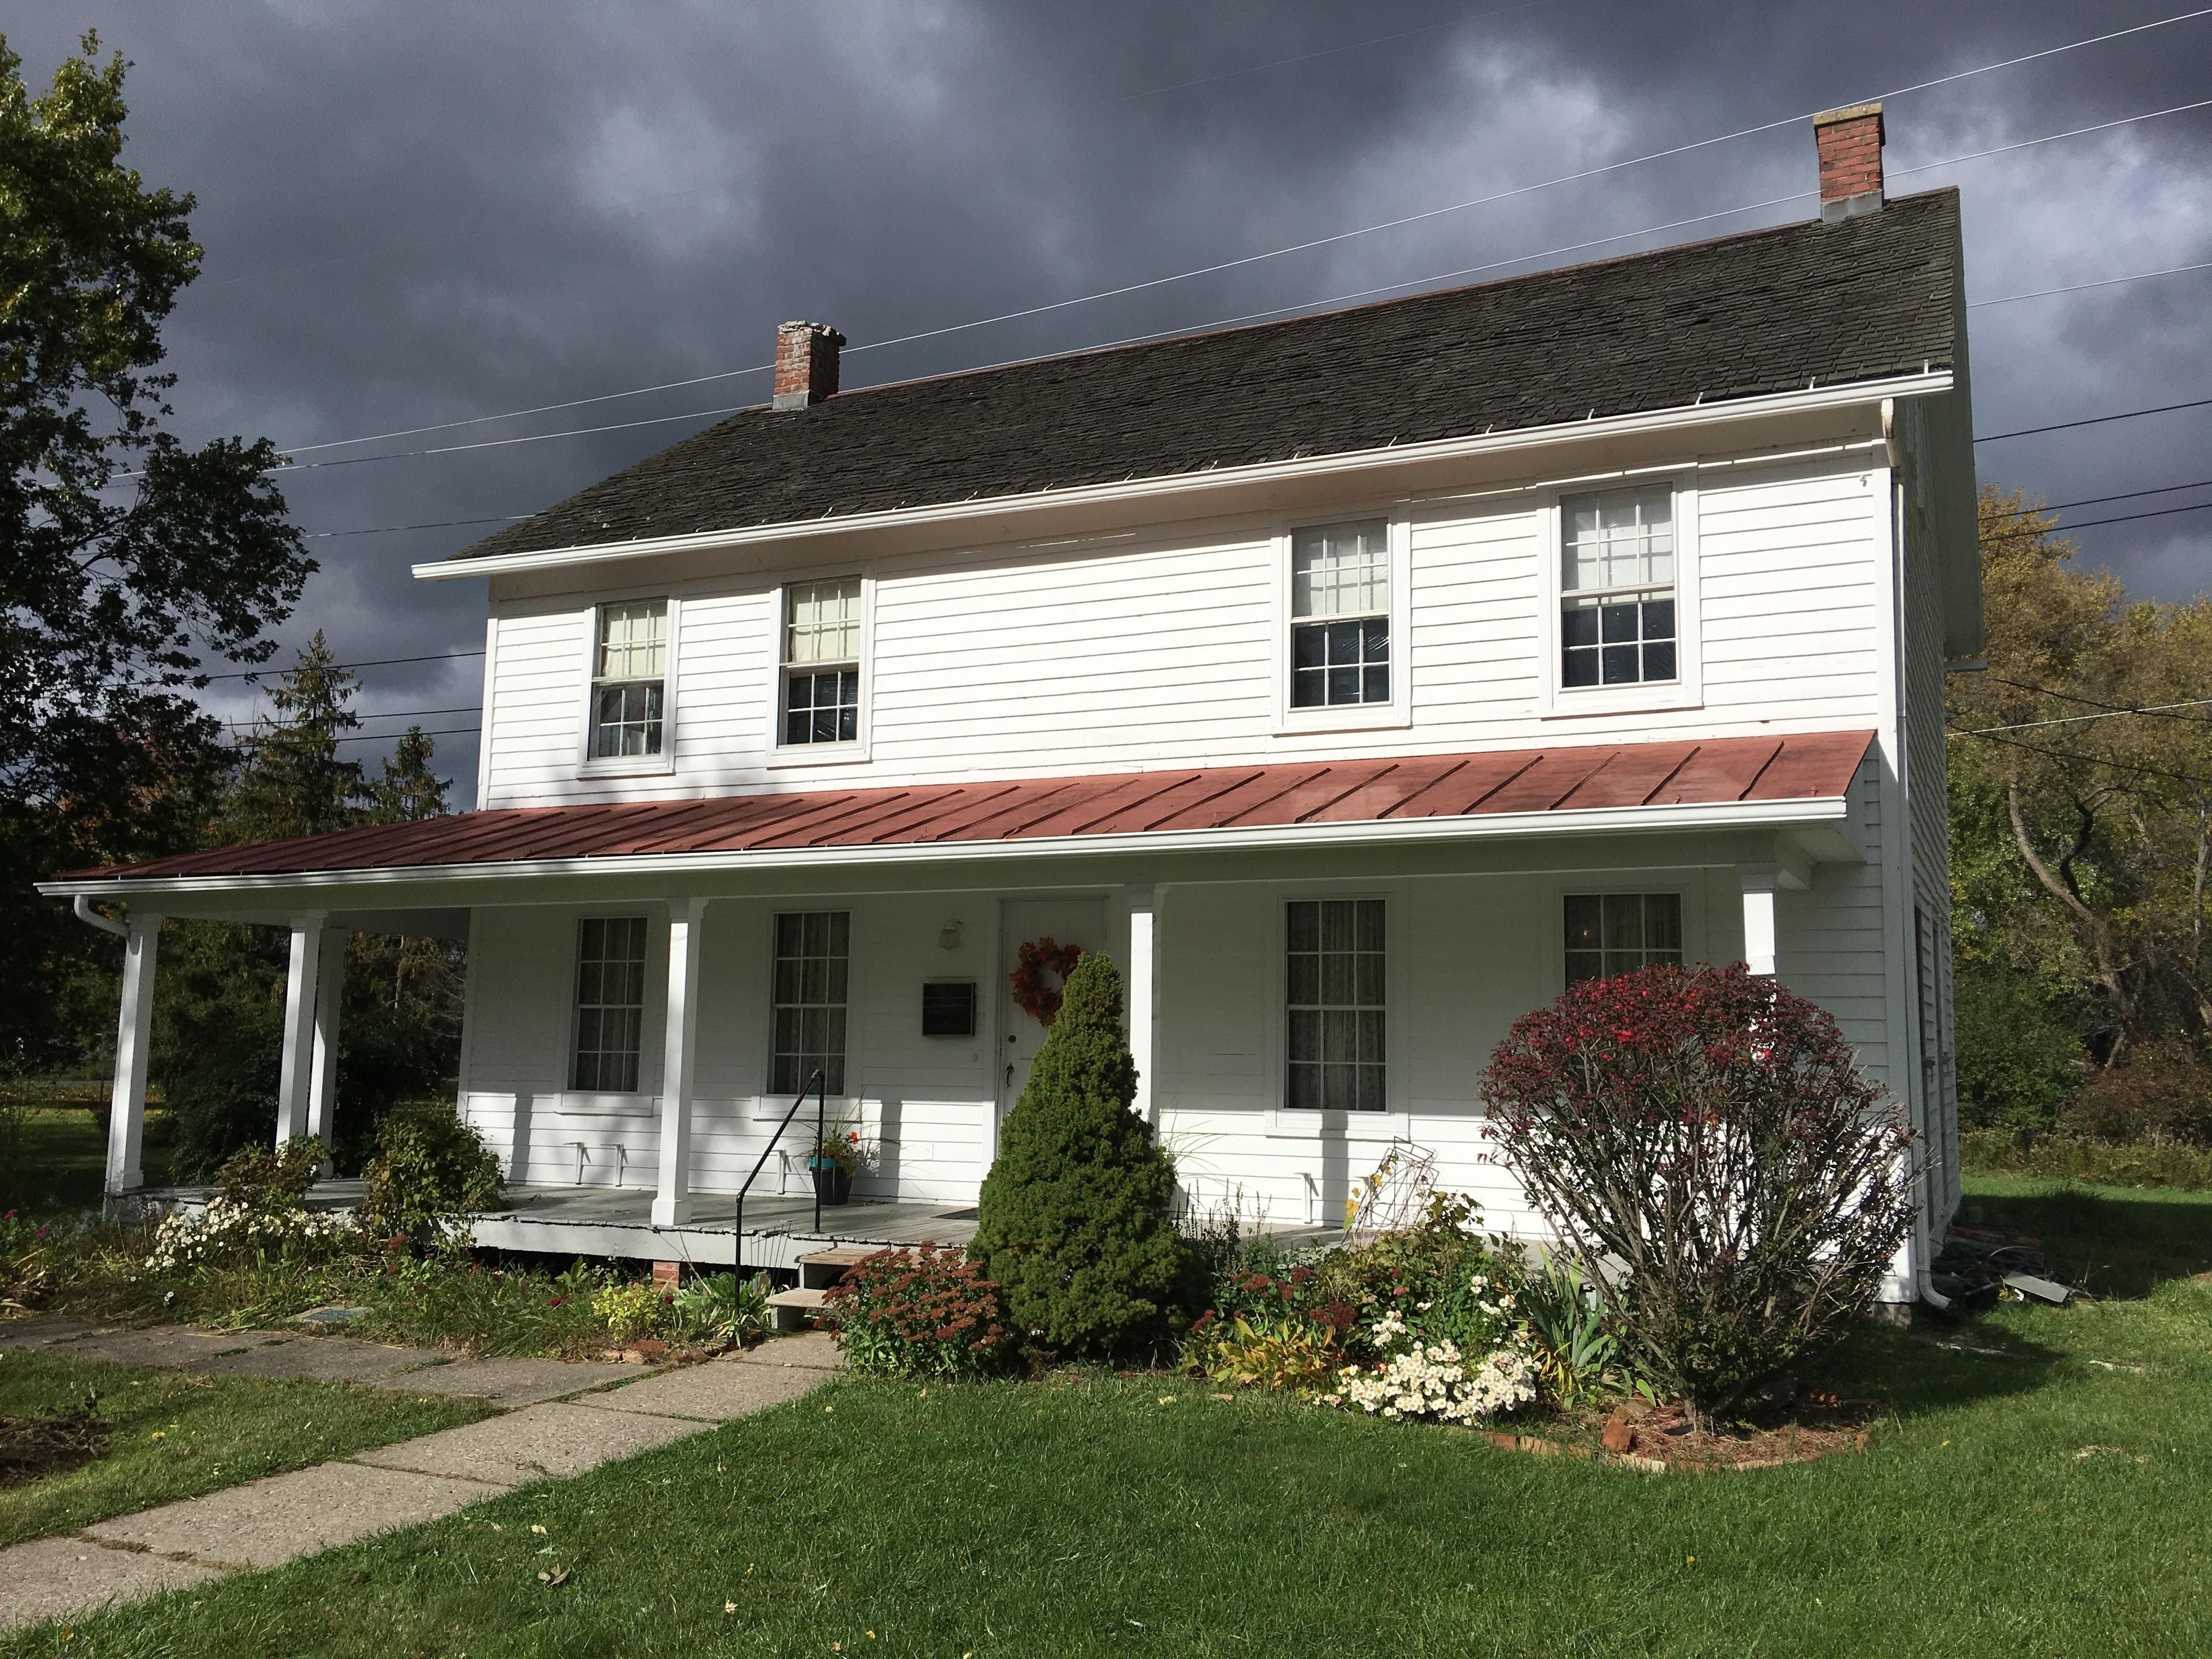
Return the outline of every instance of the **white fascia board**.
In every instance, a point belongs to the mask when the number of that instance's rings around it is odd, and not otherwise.
[[[1407,820],[980,841],[520,860],[246,875],[45,882],[37,885],[47,896],[70,897],[81,893],[119,896],[239,895],[378,886],[441,880],[494,881],[568,876],[692,875],[730,872],[1040,860],[1079,856],[1318,848],[1359,848],[1432,842],[1662,831],[1670,832],[1798,827],[1841,820],[1849,815],[1845,797],[1821,797],[1778,801],[1537,811]]]
[[[1941,394],[1953,386],[1951,371],[1930,369],[1917,374],[1539,427],[1249,465],[852,515],[471,559],[453,558],[413,565],[412,575],[424,580],[457,580],[766,544],[869,530],[948,524],[1041,509],[1167,498],[1238,487],[1486,456],[1583,440],[1652,434]]]

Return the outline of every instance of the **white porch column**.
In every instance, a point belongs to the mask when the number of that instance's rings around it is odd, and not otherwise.
[[[324,1171],[327,1177],[331,1167],[328,1152],[331,1139],[337,1063],[346,951],[350,936],[349,930],[326,927],[320,933],[308,1085],[307,1132],[325,1146]]]
[[[112,1197],[143,1186],[142,1149],[156,961],[161,917],[132,911],[126,935],[104,1191]]]
[[[1771,977],[1777,973],[1777,942],[1775,896],[1778,884],[1778,872],[1773,865],[1741,865],[1736,867],[1742,894],[1744,948],[1744,960],[1753,975]]]
[[[318,911],[296,915],[292,921],[275,1142],[279,1150],[289,1141],[309,1133],[309,1106],[323,954],[324,913]]]
[[[654,1226],[677,1226],[690,1220],[690,1177],[692,1098],[695,1086],[698,1000],[705,899],[692,899],[671,903],[665,1050],[661,1082],[658,1182],[650,1215]]]
[[[1127,1012],[1129,1042],[1138,1075],[1133,1111],[1156,1127],[1158,1121],[1158,1097],[1153,1086],[1157,1052],[1157,1015],[1159,973],[1158,895],[1157,889],[1133,889],[1129,895],[1129,962]]]

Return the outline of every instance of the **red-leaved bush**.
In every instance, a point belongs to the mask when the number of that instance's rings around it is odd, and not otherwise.
[[[1002,1370],[1014,1351],[1014,1335],[1007,1325],[999,1286],[960,1250],[926,1243],[919,1248],[882,1250],[855,1265],[825,1297],[825,1312],[835,1323],[839,1345],[854,1370],[876,1375],[972,1378]]]
[[[1496,1051],[1481,1085],[1493,1129],[1531,1200],[1587,1271],[1607,1285],[1608,1320],[1632,1365],[1660,1390],[1706,1414],[1723,1411],[1826,1350],[1867,1312],[1911,1218],[1909,1133],[1881,1090],[1862,1077],[1836,1022],[1818,1006],[1741,967],[1658,967],[1572,987],[1551,1006],[1523,1015]]]

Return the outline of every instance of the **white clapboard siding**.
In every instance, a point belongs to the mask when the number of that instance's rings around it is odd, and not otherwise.
[[[501,805],[1115,770],[1874,725],[1880,714],[1886,501],[1879,472],[1832,459],[1707,470],[1696,493],[1703,706],[1635,714],[1546,717],[1543,607],[1549,603],[1550,516],[1531,495],[1423,505],[1409,513],[1412,576],[1399,672],[1410,676],[1412,721],[1381,730],[1285,733],[1276,729],[1282,626],[1274,525],[1249,521],[1171,528],[1064,548],[985,548],[890,558],[864,568],[872,581],[871,652],[862,671],[870,738],[864,759],[835,765],[768,765],[775,697],[775,587],[770,577],[702,578],[681,588],[672,716],[675,766],[667,773],[586,776],[578,758],[592,607],[612,592],[498,602],[484,805]]]

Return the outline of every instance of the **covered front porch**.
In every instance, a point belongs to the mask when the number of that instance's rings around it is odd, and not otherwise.
[[[491,813],[331,837],[311,855],[250,848],[223,856],[307,868],[137,870],[73,885],[131,903],[108,1190],[134,1192],[160,915],[203,915],[286,926],[292,939],[276,1137],[328,1136],[344,933],[356,927],[467,938],[469,958],[458,1107],[501,1158],[513,1198],[476,1228],[495,1248],[727,1266],[737,1256],[734,1195],[747,1181],[744,1265],[782,1267],[823,1243],[964,1243],[1003,1115],[1020,1092],[1045,1028],[1011,982],[1024,951],[1048,940],[1108,954],[1122,970],[1142,1112],[1176,1162],[1185,1213],[1271,1232],[1340,1228],[1350,1202],[1407,1175],[1477,1197],[1492,1226],[1533,1231],[1517,1182],[1491,1151],[1478,1079],[1511,1021],[1580,975],[1663,961],[1743,961],[1826,1004],[1878,1074],[1887,1069],[1903,936],[1890,922],[1863,733],[1165,775]],[[862,1147],[852,1204],[816,1223],[807,1164],[817,1112]],[[781,1126],[817,1073],[827,1099]],[[1025,833],[1073,813],[1067,833]]]

